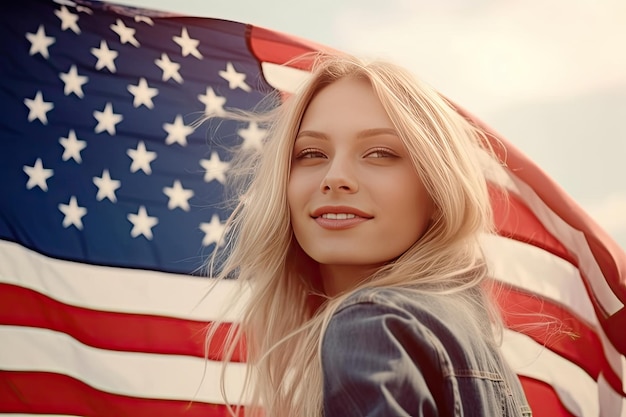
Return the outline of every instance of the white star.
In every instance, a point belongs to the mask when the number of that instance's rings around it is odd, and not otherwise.
[[[29,179],[26,185],[27,189],[31,189],[36,186],[38,186],[44,191],[48,191],[47,179],[54,175],[54,171],[51,169],[47,169],[43,168],[42,161],[38,157],[33,167],[25,165],[23,167],[24,172],[28,175]]]
[[[123,116],[121,114],[117,114],[113,112],[112,104],[109,102],[107,102],[103,111],[94,111],[93,114],[94,118],[99,122],[94,129],[95,133],[100,133],[106,130],[110,135],[116,135],[116,130],[115,126],[123,120]]]
[[[177,207],[179,207],[185,211],[189,211],[190,209],[189,201],[188,200],[194,196],[194,191],[190,189],[184,189],[180,181],[176,179],[172,187],[164,187],[163,191],[169,198],[168,205],[168,209],[173,210]]]
[[[131,165],[130,170],[132,173],[137,172],[140,168],[145,174],[149,175],[152,173],[150,164],[153,160],[157,158],[156,152],[151,151],[147,151],[143,140],[138,143],[137,149],[128,149],[127,154],[133,161]]]
[[[29,55],[34,55],[39,52],[45,59],[49,58],[49,54],[48,47],[55,43],[55,38],[46,36],[44,26],[40,25],[36,34],[26,33],[26,37],[31,44]]]
[[[83,207],[78,206],[76,197],[72,195],[68,204],[59,204],[58,207],[60,211],[64,214],[64,218],[62,224],[65,229],[72,225],[81,231],[83,228],[82,217],[87,214],[87,209]]]
[[[108,169],[104,169],[101,177],[93,177],[93,182],[98,188],[96,199],[101,202],[104,198],[108,198],[110,201],[115,203],[117,200],[115,192],[121,185],[121,181],[111,179]]]
[[[100,43],[100,48],[91,48],[91,53],[98,58],[95,66],[96,70],[100,70],[105,67],[112,73],[116,73],[116,67],[114,61],[118,57],[118,52],[114,50],[110,50],[106,41],[102,39]]]
[[[210,160],[204,159],[200,160],[200,165],[205,169],[204,182],[210,182],[215,179],[224,184],[226,180],[225,173],[231,165],[227,162],[221,161],[221,160],[217,152],[212,152]]]
[[[250,122],[248,127],[245,129],[238,129],[238,135],[242,137],[244,141],[241,148],[245,150],[256,149],[260,150],[262,147],[262,142],[267,132],[265,129],[259,129],[257,122]]]
[[[63,137],[59,139],[60,144],[64,147],[64,152],[62,156],[63,161],[67,161],[71,158],[75,160],[78,164],[82,162],[81,154],[80,153],[87,145],[86,141],[78,140],[74,130],[70,129],[69,133],[67,138]]]
[[[59,76],[65,84],[64,89],[64,94],[67,96],[72,93],[81,98],[85,97],[82,88],[82,87],[88,80],[88,76],[82,76],[77,73],[77,69],[76,65],[72,65],[68,73],[60,73]]]
[[[137,214],[131,213],[127,215],[127,219],[134,225],[130,233],[133,238],[143,235],[149,240],[152,240],[153,236],[151,229],[159,222],[158,219],[159,218],[148,216],[145,206],[140,206]]]
[[[77,23],[79,16],[70,12],[64,4],[60,10],[55,10],[54,14],[61,20],[62,28],[63,31],[70,29],[76,34],[80,34],[81,31]]]
[[[150,17],[139,15],[135,15],[134,19],[136,23],[142,22],[147,24],[151,26],[154,26],[154,22],[153,21]]]
[[[117,19],[115,25],[110,25],[111,30],[112,30],[120,37],[120,41],[122,44],[129,43],[136,47],[141,46],[134,36],[136,31],[134,28],[127,27],[121,19]]]
[[[238,73],[231,62],[228,61],[226,71],[219,71],[219,75],[223,78],[228,81],[230,89],[234,89],[239,88],[247,92],[251,92],[251,87],[245,83],[246,73]]]
[[[45,102],[42,95],[41,91],[38,91],[34,99],[24,99],[24,104],[29,108],[28,121],[31,122],[37,119],[43,124],[45,125],[48,123],[47,116],[47,112],[54,108],[54,104],[51,102]]]
[[[168,132],[168,136],[167,136],[165,141],[168,146],[174,143],[178,143],[182,146],[187,146],[187,136],[195,131],[192,126],[186,125],[183,122],[182,115],[177,115],[175,119],[174,123],[163,123],[163,129]]]
[[[226,102],[226,98],[221,96],[217,96],[214,91],[212,87],[207,87],[206,94],[202,94],[198,95],[198,100],[205,105],[205,115],[220,115],[224,114],[224,105]]]
[[[166,81],[172,78],[180,84],[182,84],[183,80],[180,74],[179,75],[180,64],[177,63],[170,60],[167,54],[162,53],[161,58],[155,60],[155,64],[163,71],[162,77],[162,81]]]
[[[151,110],[154,106],[152,99],[154,97],[158,94],[158,89],[149,87],[145,78],[141,77],[139,81],[138,85],[130,85],[127,87],[129,92],[134,96],[133,104],[135,108],[144,105]]]
[[[210,224],[205,222],[200,224],[200,228],[205,234],[202,244],[205,246],[215,243],[219,246],[222,246],[224,243],[224,239],[223,235],[225,230],[225,225],[221,223],[218,215],[214,214],[211,219]]]
[[[190,54],[199,59],[203,58],[202,54],[198,50],[199,40],[193,39],[189,37],[187,30],[184,26],[182,29],[181,36],[174,36],[173,38],[174,42],[181,46],[182,52],[182,56],[184,57]]]

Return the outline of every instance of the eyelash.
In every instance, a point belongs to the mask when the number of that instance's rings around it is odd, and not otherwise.
[[[321,155],[325,158],[325,154],[320,150],[315,148],[306,148],[299,152],[297,156],[296,155],[296,159],[303,159],[312,158],[316,155]]]
[[[375,148],[366,154],[366,156],[369,156],[375,153],[379,153],[383,155],[376,158],[387,157],[396,157],[397,155],[393,152],[390,150],[386,148]]]
[[[317,157],[321,156],[322,157],[326,157],[323,151],[315,148],[306,148],[299,152],[295,159],[304,159]],[[382,155],[375,158],[393,157],[397,155],[390,150],[386,148],[373,148],[364,156],[368,157],[372,155],[378,153]]]

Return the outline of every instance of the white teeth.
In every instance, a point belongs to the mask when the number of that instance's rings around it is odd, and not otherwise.
[[[341,220],[349,219],[357,217],[354,215],[356,214],[348,213],[326,213],[321,216],[321,217],[326,219]]]

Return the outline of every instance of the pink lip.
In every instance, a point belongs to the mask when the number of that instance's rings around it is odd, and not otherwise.
[[[348,229],[368,220],[370,220],[366,218],[360,217],[356,217],[348,219],[327,219],[322,217],[318,217],[313,219],[318,225],[325,229],[334,230]]]
[[[347,206],[324,206],[316,209],[310,215],[315,218],[320,218],[324,214],[331,213],[340,214],[338,213],[354,214],[357,218],[370,219],[374,217],[369,214],[355,208]]]
[[[325,206],[316,209],[313,211],[312,216],[318,225],[325,229],[334,230],[348,229],[368,220],[374,217],[356,208],[345,206]],[[354,214],[355,218],[343,219],[331,219],[323,218],[322,214],[332,213],[339,214],[339,213]]]

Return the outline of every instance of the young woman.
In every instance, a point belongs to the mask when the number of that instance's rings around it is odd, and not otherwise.
[[[262,153],[249,164],[254,168],[230,221],[226,260],[221,266],[220,277],[236,276],[250,291],[250,300],[238,331],[229,343],[245,339],[250,377],[250,402],[246,414],[271,417],[364,416],[512,416],[531,415],[518,379],[500,356],[496,335],[501,324],[485,290],[487,271],[478,242],[479,235],[492,230],[490,206],[480,155],[491,155],[482,135],[457,113],[437,92],[416,80],[400,68],[384,63],[365,63],[348,56],[321,56],[305,85],[274,112],[269,137]]]

